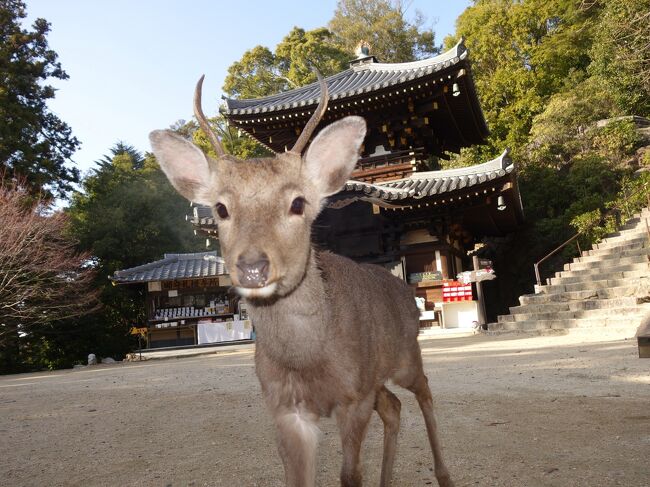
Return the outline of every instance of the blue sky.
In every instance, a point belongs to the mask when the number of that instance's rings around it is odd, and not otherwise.
[[[149,150],[147,135],[153,129],[167,127],[179,119],[190,119],[193,88],[199,76],[205,72],[204,109],[208,116],[216,112],[228,66],[240,58],[245,51],[260,44],[273,49],[294,26],[310,29],[326,25],[336,8],[336,0],[302,1],[279,0],[271,1],[195,0],[191,1],[153,0],[113,0],[104,2],[77,0],[26,0],[29,24],[37,17],[43,17],[53,25],[48,39],[50,47],[55,50],[70,79],[51,83],[58,89],[56,97],[48,106],[71,127],[83,146],[72,158],[84,173],[119,139],[143,151]],[[433,25],[439,44],[447,33],[453,33],[455,19],[471,2],[467,0],[405,0],[408,7],[407,16],[419,10],[426,15],[428,24]]]

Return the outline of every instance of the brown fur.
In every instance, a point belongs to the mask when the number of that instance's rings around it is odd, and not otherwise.
[[[276,424],[279,452],[283,462],[287,487],[313,487],[315,483],[318,418],[335,413],[340,430],[343,454],[341,486],[361,487],[360,450],[372,411],[376,409],[384,424],[384,449],[381,477],[381,487],[390,486],[399,428],[400,401],[384,385],[389,380],[413,392],[422,410],[435,463],[435,474],[441,487],[453,486],[442,458],[437,436],[431,396],[423,370],[418,341],[419,315],[411,288],[381,267],[356,263],[346,258],[313,250],[310,243],[311,225],[320,211],[325,197],[339,190],[354,168],[365,132],[365,123],[358,117],[348,117],[326,128],[316,137],[304,158],[292,153],[280,154],[275,158],[241,161],[225,156],[214,161],[206,159],[188,142],[169,132],[158,131],[151,134],[154,152],[174,186],[190,200],[212,205],[221,204],[228,208],[229,217],[218,222],[220,243],[235,288],[247,297],[250,315],[257,329],[256,370],[266,402]],[[238,276],[238,262],[245,256],[264,256],[268,261],[268,277],[257,287],[244,287]],[[289,209],[294,198],[305,198],[304,215],[292,214]]]

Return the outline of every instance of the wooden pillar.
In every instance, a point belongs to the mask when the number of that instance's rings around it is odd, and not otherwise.
[[[440,251],[440,257],[441,269],[439,269],[442,274],[444,279],[454,279],[455,276],[450,275],[450,270],[449,253],[445,250]]]
[[[480,325],[485,325],[487,321],[486,318],[485,304],[482,289],[482,282],[476,282],[477,295],[478,301],[478,316]],[[473,270],[477,272],[480,268],[478,256],[474,255],[472,258],[473,266]]]

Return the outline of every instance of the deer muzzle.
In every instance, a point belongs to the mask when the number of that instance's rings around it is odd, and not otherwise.
[[[236,263],[238,280],[241,287],[248,288],[261,288],[267,285],[269,276],[270,263],[266,254],[262,253],[248,256],[240,255]]]

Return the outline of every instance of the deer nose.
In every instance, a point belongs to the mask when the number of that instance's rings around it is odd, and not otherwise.
[[[268,257],[265,253],[256,253],[249,255],[240,255],[237,261],[236,266],[238,270],[238,276],[241,286],[254,288],[255,287],[262,287],[266,285],[268,277],[270,263]]]

